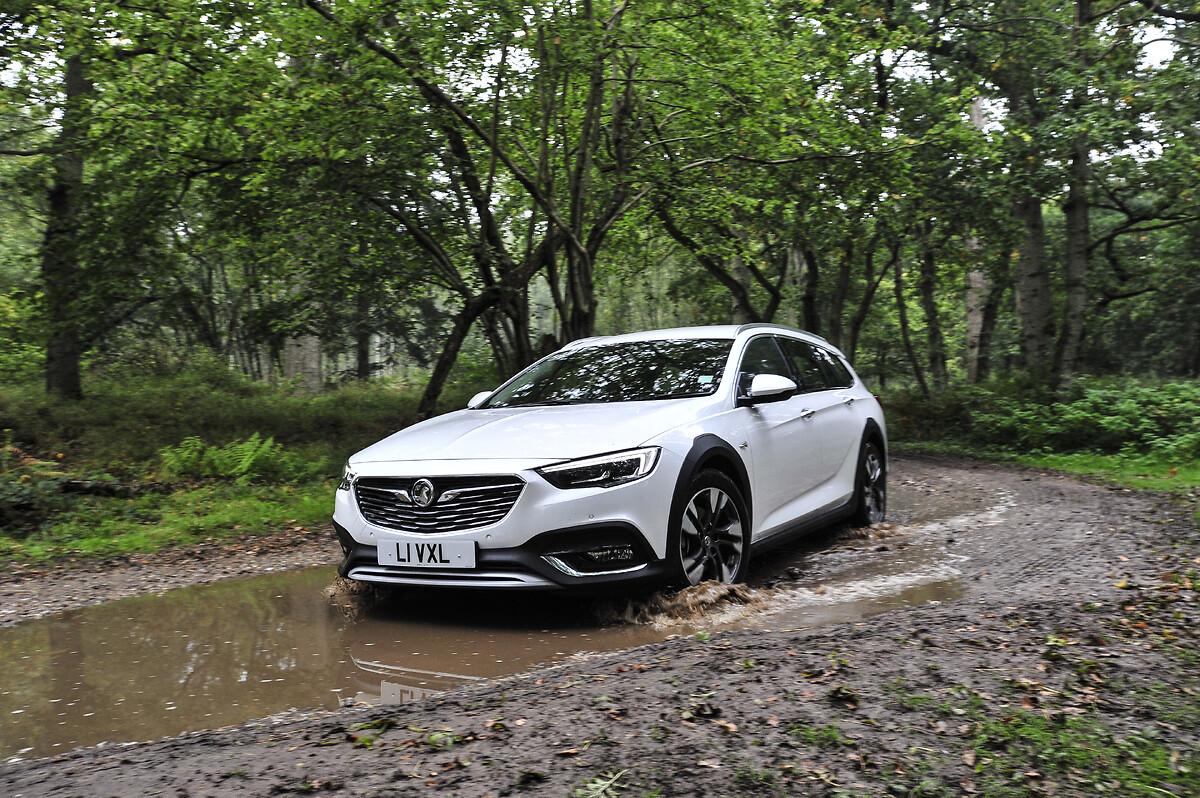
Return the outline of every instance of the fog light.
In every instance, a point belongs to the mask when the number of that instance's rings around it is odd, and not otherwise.
[[[618,563],[632,561],[634,558],[634,552],[632,547],[627,545],[599,548],[586,552],[585,556],[592,561],[598,563]]]

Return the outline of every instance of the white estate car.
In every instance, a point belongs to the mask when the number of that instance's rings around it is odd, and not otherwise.
[[[351,456],[336,495],[334,525],[345,555],[338,572],[350,579],[387,584],[471,587],[604,589],[696,584],[703,580],[737,581],[745,575],[749,553],[836,520],[850,518],[863,525],[883,521],[886,498],[886,431],[881,407],[836,349],[817,336],[775,325],[752,324],[663,330],[575,341],[537,362],[494,391],[476,395],[465,409],[415,424]]]

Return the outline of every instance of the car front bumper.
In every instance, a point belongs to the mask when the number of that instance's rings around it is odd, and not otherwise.
[[[643,586],[647,589],[661,586],[670,576],[668,560],[657,557],[641,532],[629,523],[591,524],[541,533],[523,544],[514,547],[477,549],[475,567],[470,569],[398,567],[379,564],[377,546],[358,542],[336,521],[333,525],[345,555],[337,571],[344,578],[380,584],[454,588],[565,589],[580,592],[628,591]],[[588,552],[615,552],[631,555],[626,559],[603,562],[589,562]]]

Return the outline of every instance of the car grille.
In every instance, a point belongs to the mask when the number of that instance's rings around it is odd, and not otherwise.
[[[385,478],[369,477],[359,478],[355,484],[355,493],[360,511],[367,520],[375,525],[412,533],[452,532],[487,526],[503,519],[518,499],[526,483],[514,476],[493,477],[457,477],[429,478],[435,487],[436,501],[427,507],[419,507],[410,499],[416,478]]]

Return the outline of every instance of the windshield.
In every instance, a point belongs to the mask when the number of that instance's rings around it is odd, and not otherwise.
[[[689,339],[627,342],[598,345],[556,354],[536,364],[501,389],[481,407],[491,408],[513,406],[656,400],[710,395],[718,389],[732,344],[730,339]]]

